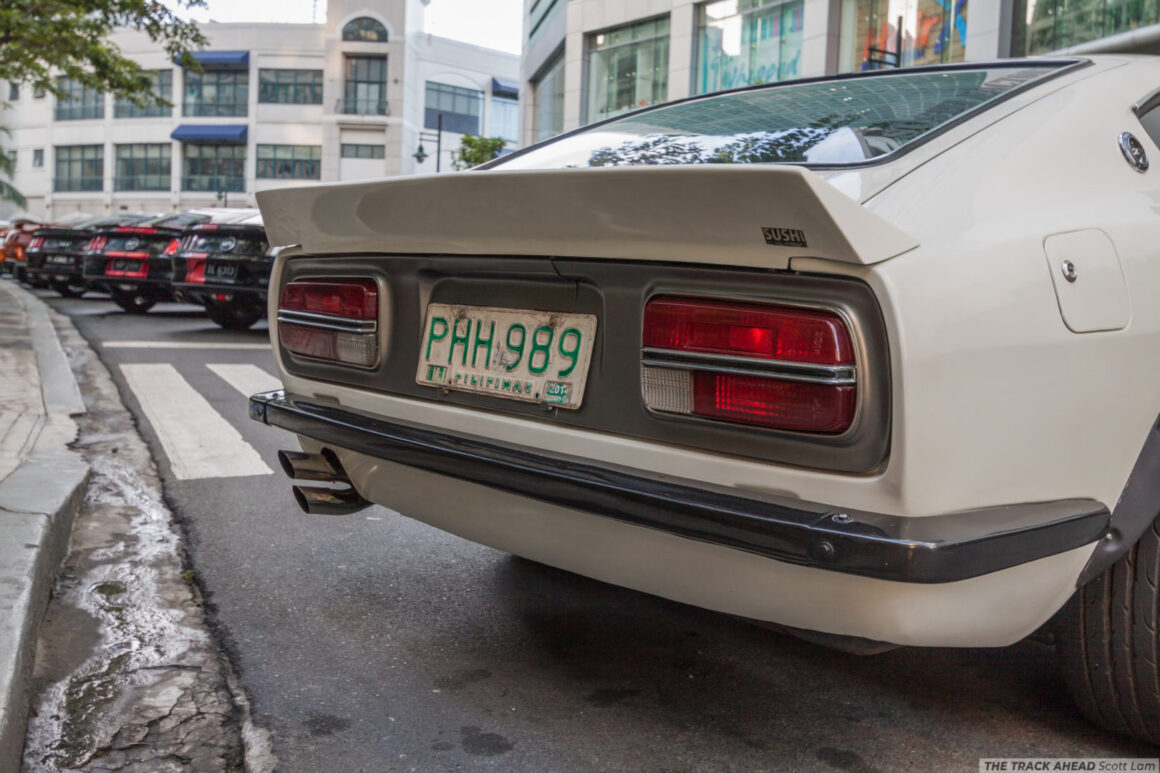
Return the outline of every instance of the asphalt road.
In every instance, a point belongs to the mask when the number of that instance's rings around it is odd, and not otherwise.
[[[499,770],[512,771],[979,770],[979,757],[1156,757],[1158,750],[1103,735],[1072,709],[1048,644],[1031,640],[1003,650],[898,650],[866,658],[836,652],[742,621],[588,580],[461,540],[379,507],[346,517],[308,517],[297,509],[281,471],[254,475],[247,465],[230,461],[224,478],[174,475],[172,430],[155,428],[141,406],[183,417],[200,432],[213,425],[193,395],[200,395],[274,471],[276,449],[295,447],[291,436],[248,420],[245,396],[212,365],[253,365],[269,376],[275,372],[264,323],[245,333],[220,331],[193,306],[162,304],[145,316],[126,315],[101,296],[69,301],[39,293],[70,317],[109,367],[158,462],[167,498],[187,530],[193,565],[211,606],[211,616],[253,705],[254,720],[271,733],[280,772]],[[126,381],[134,363],[171,365],[182,388],[159,400],[140,380]]]

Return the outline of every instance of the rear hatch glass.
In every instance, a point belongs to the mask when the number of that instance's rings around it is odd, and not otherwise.
[[[181,251],[186,252],[206,253],[218,258],[227,258],[231,256],[263,256],[268,248],[263,235],[219,233],[209,232],[207,233],[188,233],[182,238]]]
[[[744,164],[789,163],[823,166],[860,164],[899,152],[1022,89],[1061,71],[1060,63],[1018,64],[888,73],[759,87],[682,101],[603,122],[501,159],[489,168],[518,169],[684,164]]]

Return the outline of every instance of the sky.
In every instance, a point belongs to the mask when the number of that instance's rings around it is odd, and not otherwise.
[[[424,31],[440,36],[515,53],[520,53],[522,14],[522,0],[431,0],[425,12]],[[326,0],[207,0],[208,8],[180,14],[201,21],[213,20],[227,22],[274,21],[296,23],[322,22],[325,14]],[[168,0],[166,4],[173,8],[175,2]]]

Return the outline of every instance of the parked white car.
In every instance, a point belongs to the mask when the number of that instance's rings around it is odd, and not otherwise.
[[[254,396],[250,415],[298,435],[302,451],[281,454],[294,479],[347,483],[347,488],[296,485],[295,494],[307,512],[340,513],[377,503],[468,539],[580,574],[686,603],[821,634],[835,645],[1004,646],[1053,620],[1065,673],[1082,710],[1110,730],[1160,743],[1160,648],[1156,625],[1160,560],[1160,171],[1148,167],[1160,154],[1160,59],[1110,57],[1030,60],[897,70],[749,88],[645,109],[547,141],[467,173],[265,191],[258,196],[271,243],[286,244],[270,279],[270,325],[284,391]]]

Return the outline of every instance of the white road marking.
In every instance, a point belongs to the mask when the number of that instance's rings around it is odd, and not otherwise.
[[[262,460],[256,451],[227,420],[223,417],[169,364],[137,363],[120,365],[125,378],[157,435],[169,459],[174,476],[179,479],[193,479],[266,475],[273,472]]]
[[[106,341],[101,343],[102,348],[149,349],[208,349],[231,350],[270,350],[270,344],[256,343],[201,342],[175,342],[153,341]]]
[[[279,389],[283,386],[280,380],[258,366],[251,364],[206,364],[210,370],[228,383],[244,396],[248,397],[259,392],[266,392]]]

